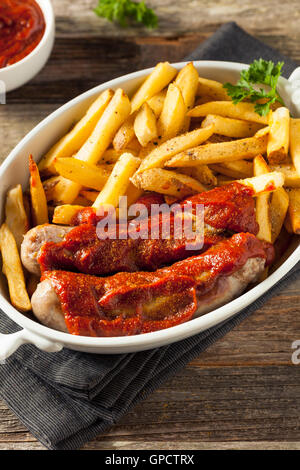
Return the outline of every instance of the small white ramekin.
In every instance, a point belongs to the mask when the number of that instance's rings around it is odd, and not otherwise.
[[[4,91],[9,92],[22,86],[34,77],[43,68],[49,57],[53,47],[55,36],[55,18],[51,0],[36,0],[43,13],[46,25],[44,34],[40,42],[34,50],[20,61],[16,63],[0,69],[1,91],[4,87]]]

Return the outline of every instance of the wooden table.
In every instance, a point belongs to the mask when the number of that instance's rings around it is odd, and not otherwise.
[[[300,366],[292,364],[292,342],[300,338],[300,279],[274,297],[250,318],[215,344],[128,414],[106,434],[85,445],[85,449],[246,449],[300,449]],[[183,0],[176,2],[169,0],[148,0],[148,4],[155,8],[160,18],[160,28],[152,33],[141,28],[124,30],[96,17],[91,10],[97,0],[53,0],[57,21],[57,35],[54,50],[46,67],[32,82],[8,95],[6,106],[0,106],[0,157],[2,161],[20,139],[42,119],[65,102],[97,84],[132,71],[153,65],[160,60],[178,61],[209,36],[224,22],[235,20],[247,31],[300,63],[300,12],[298,0],[283,2],[276,0],[220,0],[214,3],[203,0]],[[0,401],[0,449],[43,449],[42,445],[30,434],[4,403]]]

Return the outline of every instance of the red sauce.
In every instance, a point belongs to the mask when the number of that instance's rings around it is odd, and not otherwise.
[[[39,6],[35,0],[0,0],[0,68],[16,63],[32,52],[40,42],[44,34],[45,28],[45,22],[43,14]]]

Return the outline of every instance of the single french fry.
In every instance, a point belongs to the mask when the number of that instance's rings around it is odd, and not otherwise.
[[[48,222],[48,212],[47,201],[44,189],[40,177],[39,171],[37,166],[33,159],[32,154],[29,157],[30,184],[30,189],[32,212],[32,217],[34,225],[41,225]]]
[[[60,139],[47,153],[41,160],[38,166],[41,173],[42,172],[46,172],[50,174],[55,174],[55,169],[53,163],[56,158],[65,157],[71,157],[77,152],[92,133],[96,125],[114,94],[112,90],[108,89],[103,92],[92,104],[88,109],[86,113],[83,117],[73,128],[73,129]]]
[[[290,148],[290,154],[295,168],[299,176],[300,176],[300,119],[290,119],[290,140],[289,144]]]
[[[244,138],[253,136],[260,128],[261,130],[262,125],[254,122],[239,120],[241,119],[234,119],[216,115],[210,114],[206,116],[201,125],[201,127],[206,127],[212,124],[215,126],[215,133],[234,138]]]
[[[127,96],[123,90],[119,88],[116,91],[113,97],[103,113],[94,130],[88,139],[77,153],[74,158],[95,164],[99,162],[103,154],[108,147],[116,133],[121,126],[130,114],[130,102]]]
[[[196,193],[205,191],[206,189],[201,183],[190,176],[159,168],[154,168],[135,175],[131,180],[134,185],[146,191],[154,191],[159,193],[182,198]]]
[[[157,122],[157,131],[159,136],[162,142],[172,138],[179,134],[183,129],[187,108],[179,86],[174,85],[176,84],[171,83],[168,88],[167,94],[164,103],[162,111],[159,118]]]
[[[119,201],[119,197],[125,195],[129,185],[130,179],[133,175],[139,166],[142,161],[129,153],[124,153],[117,162],[114,167],[111,174],[108,179],[104,187],[99,194],[92,207],[97,210],[100,206],[108,204],[118,208]]]
[[[10,298],[12,305],[22,312],[31,311],[31,304],[26,288],[25,280],[19,253],[16,242],[12,233],[5,223],[1,226],[0,233],[0,248],[2,256],[3,265],[2,269],[7,279]]]
[[[279,188],[272,193],[270,206],[270,210],[271,224],[272,230],[271,243],[274,243],[278,238],[282,228],[283,227],[289,204],[289,196],[287,192],[284,188]]]
[[[214,131],[214,127],[212,126],[204,129],[197,129],[193,131],[183,134],[173,138],[154,148],[143,161],[138,171],[139,172],[145,171],[147,169],[155,168],[164,166],[165,162],[178,153],[196,146],[199,145],[205,141],[212,135]]]
[[[252,161],[242,160],[235,161],[229,162],[224,162],[221,164],[214,164],[210,167],[215,171],[229,177],[233,179],[238,179],[245,178],[253,176],[253,165]]]
[[[5,213],[6,217],[5,222],[9,229],[13,235],[19,251],[24,236],[29,229],[29,221],[24,207],[23,198],[22,188],[20,184],[19,184],[9,190],[6,197],[5,209]]]
[[[300,234],[300,189],[292,189],[288,192],[289,198],[289,202],[288,213],[292,230],[294,234]]]
[[[176,154],[176,155],[165,163],[165,166],[170,167],[196,166],[202,164],[207,164],[207,165],[245,159],[253,159],[256,155],[265,153],[267,146],[267,135],[259,138],[254,137],[218,143],[211,143],[198,146]],[[203,130],[210,129],[208,128],[204,128]]]
[[[158,63],[154,69],[151,73],[146,79],[134,95],[131,101],[131,112],[138,110],[143,103],[151,98],[165,88],[173,79],[178,71],[167,62],[162,63]]]
[[[98,165],[98,166],[82,161],[72,158],[60,158],[55,161],[55,168],[58,173],[62,176],[83,186],[94,189],[100,191],[104,186],[112,170],[113,166],[111,165]]]
[[[53,218],[52,220],[53,224],[66,225],[70,225],[72,224],[72,220],[79,210],[84,209],[84,207],[85,206],[65,204],[67,205],[56,206],[54,210]]]
[[[258,123],[267,125],[268,123],[269,115],[265,116],[260,116],[255,110],[255,105],[251,103],[241,102],[235,105],[230,101],[210,101],[210,102],[199,105],[194,108],[187,114],[192,117],[204,117],[210,114],[219,115],[225,117],[244,120]]]
[[[285,177],[285,186],[291,188],[300,188],[300,175],[296,170],[296,169],[292,163],[280,163],[282,164],[269,165],[270,171],[278,171],[283,173]]]
[[[269,125],[270,129],[268,137],[267,154],[269,163],[277,163],[284,162],[287,158],[289,147],[290,123],[290,115],[289,110],[285,107],[281,107],[270,113],[269,120]]]
[[[274,191],[284,185],[284,177],[283,173],[277,172],[269,172],[271,173],[259,175],[255,177],[238,180],[238,182],[245,185],[250,187],[254,192],[254,197],[261,193],[270,192]]]
[[[137,138],[141,145],[144,147],[150,142],[158,137],[157,124],[155,115],[150,106],[145,102],[138,111],[134,121],[134,131]]]
[[[164,103],[165,97],[166,97],[167,89],[164,89],[155,95],[147,101],[148,104],[153,111],[157,119],[159,117],[162,111]]]
[[[259,226],[259,231],[257,236],[260,240],[264,240],[271,243],[272,235],[272,229],[270,207],[270,203],[271,193],[266,193],[257,195],[256,200],[256,220]],[[262,156],[259,155],[253,159],[253,172],[255,177],[259,177],[260,175],[264,175],[269,173],[269,169],[267,164]]]
[[[134,126],[135,119],[136,115],[136,113],[134,113],[128,117],[116,133],[113,139],[113,146],[115,150],[120,151],[124,151],[124,149],[128,146],[135,135]]]
[[[212,80],[201,77],[199,77],[198,89],[197,90],[197,95],[201,97],[205,96],[209,96],[210,97],[210,101],[230,101],[231,99],[228,95],[226,90],[223,86],[223,84],[217,81]]]
[[[199,76],[197,71],[192,62],[190,62],[184,67],[179,72],[174,83],[178,86],[182,94],[187,111],[191,109],[194,105],[199,81]],[[184,120],[183,129],[184,132],[188,131],[191,117],[185,116]]]

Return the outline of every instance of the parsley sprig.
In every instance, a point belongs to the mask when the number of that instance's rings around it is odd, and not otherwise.
[[[253,103],[255,103],[255,110],[259,115],[264,116],[268,114],[271,106],[274,102],[278,101],[282,104],[284,104],[282,99],[277,91],[277,83],[284,63],[279,61],[276,65],[271,61],[266,61],[262,59],[254,60],[247,70],[243,70],[240,75],[240,78],[236,85],[230,83],[226,83],[222,86],[227,90],[228,95],[232,98],[233,103],[236,104],[245,99],[249,100]],[[257,85],[267,85],[268,89],[260,87]]]
[[[98,16],[103,17],[112,22],[118,22],[123,27],[128,27],[130,21],[134,21],[143,25],[150,29],[156,28],[158,24],[158,19],[153,10],[147,7],[144,1],[139,2],[135,2],[131,0],[100,0],[94,11]]]

